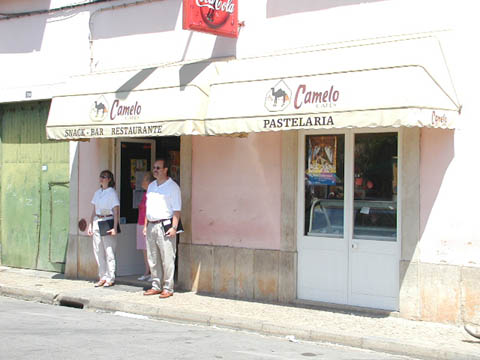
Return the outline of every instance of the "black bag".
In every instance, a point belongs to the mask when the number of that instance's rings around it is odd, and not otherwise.
[[[165,233],[166,232],[172,227],[172,219],[173,218],[162,221],[162,225]],[[176,233],[180,233],[184,232],[184,229],[180,218],[177,228]]]
[[[100,234],[102,236],[108,236],[111,235],[106,232],[110,231],[112,229],[113,229],[114,224],[114,220],[113,219],[110,219],[106,220],[98,221],[98,225]],[[117,233],[120,233],[121,231],[119,224],[117,224]]]

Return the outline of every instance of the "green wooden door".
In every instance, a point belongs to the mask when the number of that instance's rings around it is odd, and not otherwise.
[[[17,105],[2,106],[2,134],[1,205],[1,224],[2,264],[10,266],[63,272],[68,238],[69,210],[69,156],[68,143],[46,141],[45,128],[50,102],[39,102]]]
[[[38,245],[40,206],[40,188],[38,178],[38,174],[32,174],[32,170],[28,164],[20,164],[4,163],[2,169],[2,264],[12,266],[26,268],[36,268],[36,261],[38,250]]]

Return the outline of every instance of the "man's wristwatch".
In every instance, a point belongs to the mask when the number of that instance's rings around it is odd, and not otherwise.
[[[172,228],[176,231],[177,230],[177,226],[172,226]]]

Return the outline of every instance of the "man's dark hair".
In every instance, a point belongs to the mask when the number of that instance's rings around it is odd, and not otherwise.
[[[164,155],[157,157],[157,158],[155,162],[159,161],[163,161],[163,164],[164,168],[170,168],[170,160],[169,156]]]

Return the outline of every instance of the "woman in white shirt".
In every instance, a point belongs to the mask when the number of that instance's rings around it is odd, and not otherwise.
[[[115,285],[115,272],[116,268],[115,251],[117,243],[116,237],[119,220],[119,200],[115,190],[115,182],[112,173],[108,170],[103,170],[100,174],[99,180],[100,182],[100,188],[95,193],[91,202],[93,205],[93,209],[90,222],[88,228],[88,235],[93,237],[93,247],[96,261],[98,266],[99,276],[99,280],[94,287],[109,287]],[[98,222],[111,219],[113,218],[114,222],[113,228],[106,233],[110,234],[102,237],[99,230]]]

